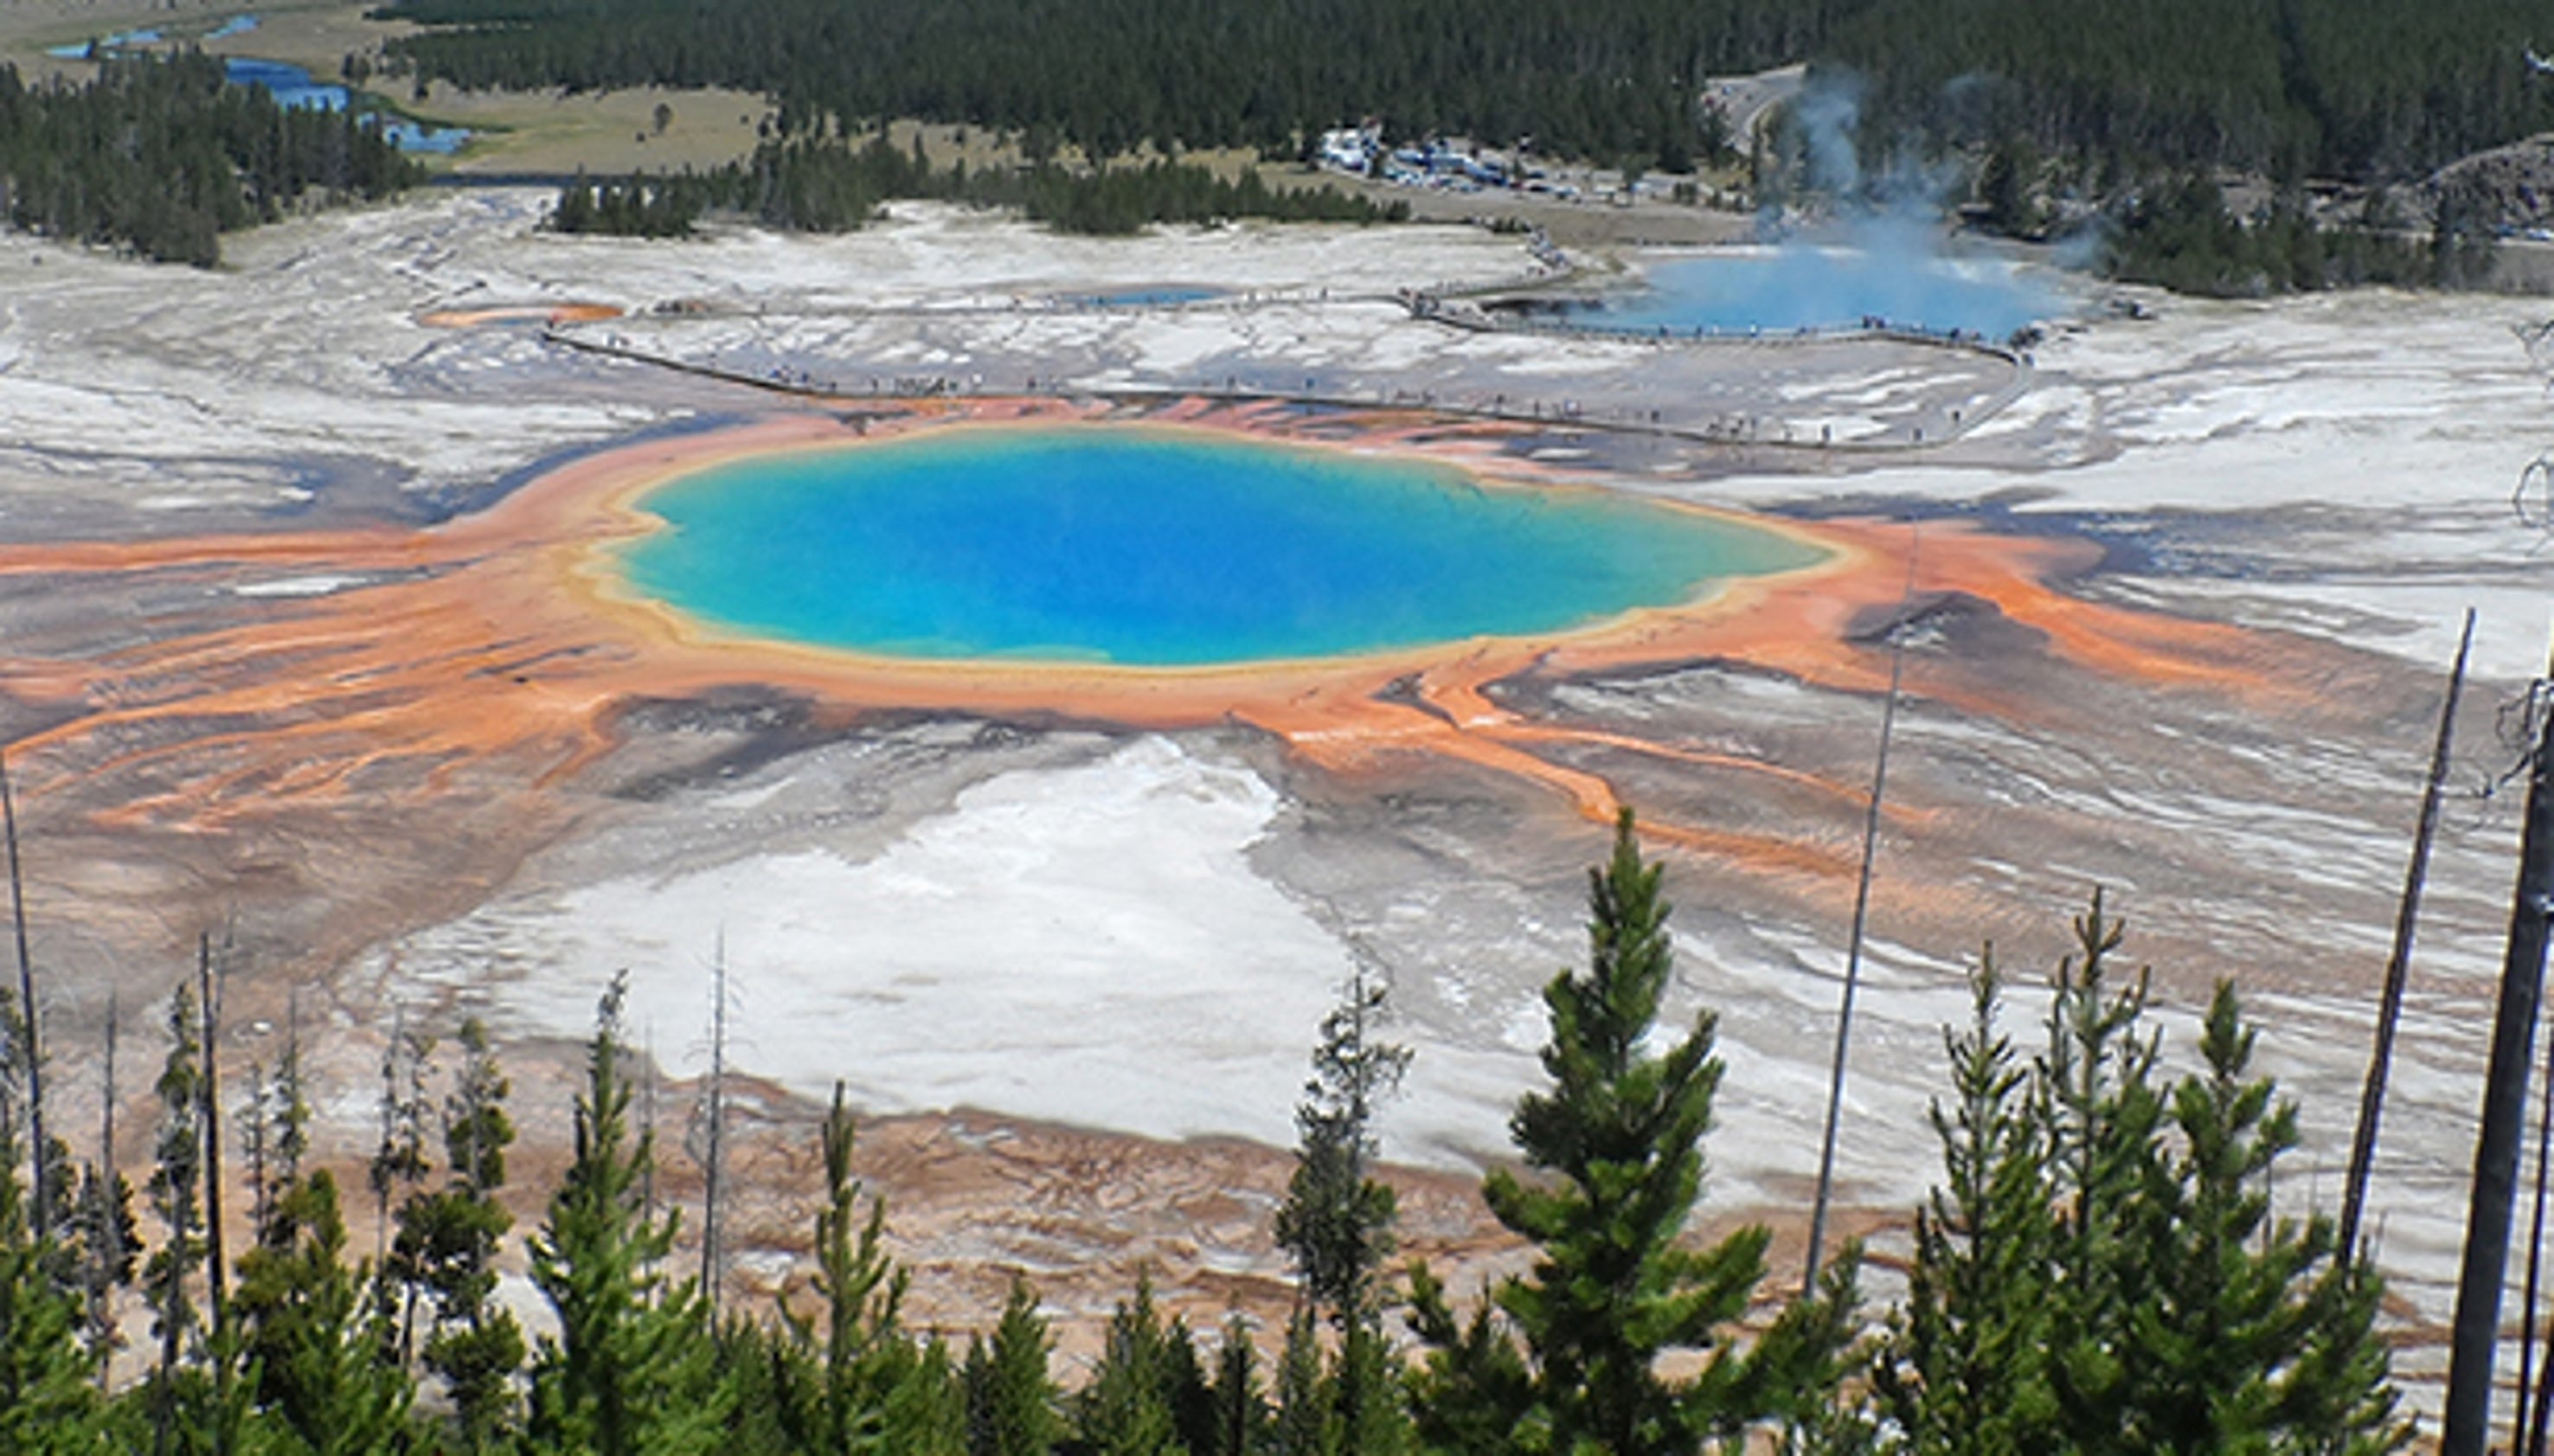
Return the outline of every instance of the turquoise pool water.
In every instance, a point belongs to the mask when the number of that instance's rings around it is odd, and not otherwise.
[[[2073,306],[2043,275],[2001,258],[1940,256],[1912,249],[1895,250],[1867,245],[1852,247],[1798,246],[1656,261],[1645,270],[1641,286],[1587,296],[1518,300],[1509,306],[1589,327],[1640,333],[1733,333],[1851,329],[1878,325],[1935,333],[1958,331],[2001,340],[2019,329],[2068,313]]]
[[[715,626],[753,635],[907,658],[1096,661],[1131,666],[1189,666],[1330,656],[1573,627],[1641,607],[1685,603],[1724,579],[1805,567],[1820,553],[1784,536],[1662,505],[1597,493],[1485,487],[1452,468],[1143,429],[984,427],[828,451],[786,453],[713,467],[650,492],[640,504],[668,524],[624,552],[630,585]]]

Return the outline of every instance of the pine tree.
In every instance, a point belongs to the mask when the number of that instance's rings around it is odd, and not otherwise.
[[[1321,1370],[1320,1342],[1313,1328],[1290,1325],[1287,1366],[1281,1367],[1280,1446],[1286,1450],[1357,1452],[1388,1456],[1405,1448],[1412,1436],[1400,1382],[1382,1332],[1377,1274],[1391,1250],[1396,1198],[1391,1188],[1368,1175],[1380,1148],[1373,1121],[1378,1105],[1396,1091],[1412,1058],[1409,1048],[1375,1040],[1374,1031],[1388,1018],[1387,989],[1359,951],[1339,1004],[1324,1020],[1305,1098],[1298,1106],[1299,1160],[1275,1222],[1275,1238],[1295,1264],[1305,1313],[1326,1318],[1339,1332],[1335,1358],[1327,1374]]]
[[[413,1390],[403,1372],[383,1360],[379,1341],[366,1326],[364,1280],[344,1264],[346,1237],[334,1176],[322,1168],[276,1187],[255,1246],[241,1256],[234,1306],[259,1401],[315,1456],[380,1456],[408,1449],[407,1413]]]
[[[1340,1336],[1330,1386],[1340,1450],[1362,1456],[1401,1456],[1416,1449],[1416,1432],[1412,1422],[1398,1361],[1377,1323],[1357,1321]]]
[[[2356,1259],[2329,1261],[2304,1294],[2310,1314],[2305,1339],[2295,1356],[2284,1392],[2290,1425],[2304,1437],[2283,1442],[2282,1455],[2378,1456],[2409,1446],[2416,1434],[2414,1419],[2399,1413],[2400,1396],[2391,1379],[2391,1347],[2376,1330],[2385,1285],[2372,1263]]]
[[[686,1456],[718,1450],[724,1443],[729,1399],[710,1368],[716,1347],[706,1338],[698,1287],[688,1283],[668,1288],[656,1270],[674,1243],[678,1220],[645,1218],[638,1188],[654,1152],[644,1136],[633,1140],[628,1123],[631,1088],[623,1073],[624,1040],[621,1014],[627,979],[617,975],[600,1003],[596,1033],[589,1047],[587,1087],[575,1101],[573,1160],[551,1201],[543,1227],[530,1243],[532,1278],[555,1311],[560,1334],[542,1340],[532,1375],[529,1436],[535,1450],[591,1456]]]
[[[1191,1396],[1185,1385],[1197,1377],[1193,1345],[1183,1322],[1164,1321],[1156,1304],[1149,1274],[1140,1275],[1132,1299],[1119,1302],[1108,1325],[1103,1354],[1078,1400],[1078,1425],[1082,1443],[1096,1456],[1194,1456],[1192,1448],[1181,1440],[1179,1408]]]
[[[365,1456],[406,1449],[412,1389],[403,1373],[386,1363],[366,1311],[366,1279],[345,1264],[346,1235],[335,1177],[328,1171],[302,1172],[310,1110],[301,1070],[296,1008],[284,1057],[271,1080],[254,1072],[243,1137],[255,1171],[254,1244],[238,1261],[239,1283],[233,1302],[244,1366],[253,1373],[257,1400],[306,1448],[323,1456]]]
[[[154,1170],[146,1185],[153,1209],[166,1233],[145,1267],[144,1286],[160,1347],[153,1383],[155,1451],[167,1452],[174,1435],[177,1368],[198,1319],[189,1284],[203,1257],[200,1204],[202,1139],[199,1125],[198,1022],[191,990],[181,983],[174,994],[169,1021],[171,1044],[157,1087],[162,1106]]]
[[[2170,1111],[2181,1149],[2154,1187],[2159,1241],[2148,1256],[2155,1271],[2153,1297],[2133,1315],[2130,1369],[2136,1400],[2119,1439],[2154,1453],[2384,1451],[2409,1443],[2409,1423],[2393,1419],[2381,1353],[2367,1323],[2374,1301],[2348,1302],[2352,1272],[2336,1265],[2335,1225],[2319,1213],[2302,1222],[2272,1218],[2266,1182],[2276,1159],[2297,1144],[2295,1104],[2277,1099],[2272,1081],[2247,1077],[2255,1041],[2230,982],[2218,983],[2199,1047],[2207,1069],[2175,1084]]]
[[[714,1333],[717,1365],[733,1399],[734,1416],[726,1449],[730,1456],[797,1456],[803,1452],[828,1449],[825,1439],[821,1367],[806,1339],[785,1313],[777,1326],[733,1315],[721,1321]]]
[[[829,1443],[843,1447],[875,1435],[883,1398],[897,1371],[892,1368],[904,1339],[898,1325],[909,1275],[895,1266],[882,1247],[885,1210],[883,1199],[871,1199],[866,1220],[861,1213],[862,1185],[851,1172],[857,1125],[839,1081],[820,1137],[828,1196],[817,1222],[818,1288],[828,1306],[824,1345],[825,1399]]]
[[[147,1406],[152,1448],[159,1456],[257,1456],[276,1449],[282,1437],[257,1411],[253,1383],[234,1378],[242,1357],[242,1342],[235,1324],[207,1328],[194,1302],[192,1281],[208,1260],[204,1192],[209,1185],[204,1127],[207,1099],[200,1039],[205,1026],[193,989],[182,981],[173,996],[169,1023],[171,1044],[157,1087],[162,1104],[154,1171],[146,1186],[154,1211],[167,1233],[145,1267],[143,1288],[160,1344],[159,1358],[141,1398]]]
[[[513,1219],[498,1196],[506,1181],[506,1155],[516,1132],[504,1106],[511,1085],[496,1064],[484,1025],[474,1018],[463,1023],[458,1036],[463,1056],[442,1110],[447,1181],[431,1194],[414,1194],[402,1206],[397,1246],[411,1263],[432,1302],[431,1325],[421,1353],[425,1367],[443,1380],[450,1396],[460,1439],[469,1449],[486,1449],[506,1427],[514,1404],[513,1383],[525,1355],[524,1339],[513,1313],[495,1302],[498,1248]]]
[[[1169,1323],[1164,1343],[1164,1383],[1173,1416],[1174,1429],[1180,1447],[1191,1453],[1211,1453],[1217,1448],[1219,1421],[1213,1386],[1200,1354],[1197,1338],[1184,1317],[1173,1317]]]
[[[1484,1290],[1468,1321],[1458,1321],[1443,1286],[1424,1264],[1410,1267],[1410,1323],[1428,1355],[1411,1380],[1411,1401],[1421,1441],[1430,1451],[1490,1452],[1508,1449],[1517,1425],[1535,1398],[1534,1377],[1499,1318],[1492,1290]],[[1294,1345],[1289,1340],[1290,1371]]]
[[[879,1348],[870,1361],[870,1378],[878,1395],[874,1434],[855,1448],[896,1456],[967,1456],[967,1396],[944,1343],[936,1338],[918,1342],[900,1337]]]
[[[730,1005],[724,928],[720,928],[713,967],[712,990],[711,1068],[695,1110],[699,1140],[690,1150],[704,1172],[701,1278],[711,1318],[717,1320],[724,1291],[726,1270],[722,1200],[727,1115],[726,1086],[727,1022]],[[657,114],[664,116],[667,110],[660,102]]]
[[[426,1089],[434,1039],[408,1028],[404,1010],[396,1019],[381,1064],[380,1139],[366,1174],[375,1200],[379,1247],[374,1295],[381,1338],[403,1369],[409,1367],[414,1353],[414,1321],[424,1285],[417,1250],[391,1241],[395,1209],[412,1197],[430,1171],[426,1151],[426,1121],[431,1103]]]
[[[253,1230],[264,1229],[272,1215],[274,1200],[284,1180],[269,1166],[268,1140],[272,1122],[271,1101],[275,1094],[276,1079],[270,1079],[262,1064],[252,1061],[247,1071],[247,1094],[237,1111],[241,1137],[240,1155],[244,1166],[244,1176],[250,1195],[250,1226]]]
[[[2011,237],[2028,237],[2041,232],[2041,221],[2031,194],[2034,162],[2028,143],[2010,139],[1991,148],[1977,179],[1977,193],[1985,211],[1983,223],[1990,230]]]
[[[1494,1170],[1482,1190],[1494,1216],[1540,1250],[1531,1274],[1500,1286],[1495,1302],[1526,1344],[1531,1381],[1510,1440],[1523,1451],[1630,1456],[1683,1456],[1707,1440],[1732,1439],[1753,1423],[1799,1415],[1830,1399],[1848,1318],[1835,1301],[1850,1298],[1850,1277],[1829,1277],[1743,1354],[1730,1337],[1764,1276],[1768,1230],[1750,1226],[1699,1252],[1676,1242],[1700,1193],[1701,1148],[1723,1064],[1711,1055],[1714,1020],[1706,1013],[1662,1057],[1644,1050],[1673,970],[1659,866],[1643,863],[1629,811],[1618,820],[1610,863],[1590,873],[1590,969],[1557,976],[1544,993],[1553,1031],[1542,1060],[1555,1087],[1522,1097],[1510,1129],[1536,1179]],[[1699,1371],[1681,1380],[1660,1374],[1659,1360],[1672,1351],[1700,1356]]]
[[[68,1456],[72,1453],[108,1453],[118,1449],[103,1424],[98,1395],[90,1383],[90,1360],[81,1343],[82,1307],[78,1295],[57,1280],[57,1252],[50,1240],[39,1239],[29,1220],[30,1196],[19,1175],[19,1147],[14,1127],[0,1125],[0,1450],[32,1456]]]
[[[116,1111],[120,1088],[115,1074],[121,1015],[119,997],[110,990],[103,1036],[99,1162],[84,1166],[68,1224],[78,1261],[75,1277],[84,1296],[84,1336],[100,1390],[104,1392],[113,1355],[125,1346],[115,1307],[116,1290],[131,1287],[139,1264],[140,1239],[132,1208],[132,1187],[116,1169]]]
[[[1379,1147],[1372,1120],[1378,1103],[1396,1090],[1413,1056],[1408,1048],[1373,1040],[1373,1031],[1387,1016],[1387,990],[1380,978],[1370,977],[1364,955],[1358,953],[1340,1003],[1324,1020],[1312,1077],[1296,1113],[1300,1137],[1297,1166],[1275,1220],[1275,1239],[1296,1265],[1301,1294],[1341,1329],[1373,1318],[1374,1278],[1390,1251],[1396,1204],[1392,1189],[1368,1176]]]
[[[2108,915],[2100,892],[2074,926],[2077,951],[2061,960],[2052,983],[2046,1052],[2034,1064],[2033,1112],[2046,1137],[2057,1227],[2050,1267],[2049,1382],[2066,1431],[2101,1442],[2115,1439],[2137,1395],[2123,1356],[2132,1344],[2131,1313],[2149,1297],[2156,1271],[2146,1257],[2158,1212],[2149,1196],[2165,1109],[2152,1080],[2159,1039],[2140,1029],[2148,1000],[2149,974],[2144,969],[2115,991],[2109,965],[2126,928]]]
[[[1325,1375],[1318,1320],[1309,1302],[1300,1302],[1290,1321],[1279,1364],[1272,1437],[1274,1456],[1323,1456],[1337,1450],[1339,1434],[1331,1402],[1334,1392]]]
[[[2218,987],[2199,1048],[2206,1069],[2157,1090],[2158,1038],[2143,1029],[2148,982],[2144,971],[2121,985],[2109,967],[2125,932],[2097,893],[2052,980],[2046,1050],[2025,1070],[1994,1027],[1998,984],[1991,956],[1975,978],[1972,1029],[1948,1039],[1957,1107],[1934,1112],[1947,1177],[1920,1215],[1909,1296],[1874,1375],[1890,1450],[1943,1456],[2016,1456],[2020,1453],[2382,1453],[2409,1440],[2374,1322],[2382,1286],[2369,1266],[2341,1257],[2329,1219],[2274,1219],[2267,1190],[2274,1162],[2295,1143],[2295,1115],[2267,1080],[2248,1076],[2254,1042],[2231,986]]]
[[[1253,1456],[1260,1448],[1267,1417],[1267,1403],[1258,1378],[1256,1353],[1248,1323],[1237,1310],[1228,1316],[1219,1347],[1212,1390],[1215,1412],[1215,1437],[1209,1456]]]
[[[2040,1123],[2030,1115],[2027,1068],[1995,1024],[2000,982],[1990,948],[1972,978],[1973,1021],[1967,1033],[1944,1033],[1955,1101],[1950,1111],[1935,1101],[1928,1114],[1942,1148],[1946,1184],[1932,1190],[1916,1221],[1908,1294],[1895,1319],[1886,1355],[1874,1371],[1876,1391],[1889,1417],[1908,1436],[1904,1449],[1926,1456],[2034,1456],[2056,1445],[2055,1415],[2043,1369],[2051,1295],[2047,1286],[2054,1228],[2044,1174],[2048,1150]]]
[[[220,1144],[221,1114],[218,1079],[222,993],[232,942],[226,929],[221,961],[217,963],[209,934],[199,936],[197,979],[202,1027],[198,1046],[198,1122],[204,1143],[200,1164],[203,1180],[203,1225],[205,1240],[206,1306],[212,1333],[212,1371],[217,1386],[226,1389],[236,1372],[232,1356],[240,1347],[227,1310],[229,1274],[223,1189],[225,1167]]]
[[[65,1230],[73,1280],[83,1301],[82,1337],[92,1365],[102,1383],[113,1354],[125,1346],[114,1312],[116,1291],[131,1287],[139,1264],[139,1232],[133,1211],[131,1186],[120,1175],[111,1176],[95,1163],[82,1165]]]
[[[294,987],[289,994],[287,1043],[276,1072],[276,1087],[280,1095],[270,1101],[267,1141],[275,1177],[287,1185],[299,1179],[308,1150],[308,1127],[312,1114],[306,1093],[301,1053],[299,987]]]
[[[547,223],[551,230],[563,233],[576,234],[596,230],[595,189],[580,168],[576,175],[562,185]]]
[[[980,1456],[995,1447],[996,1442],[990,1407],[991,1384],[991,1363],[984,1335],[980,1332],[970,1335],[967,1354],[961,1366],[960,1378],[966,1403],[966,1439],[969,1456]]]
[[[1065,1433],[1058,1395],[1049,1372],[1051,1341],[1046,1322],[1038,1315],[1036,1296],[1024,1280],[1014,1278],[999,1321],[989,1341],[971,1348],[968,1386],[970,1456],[1047,1456]]]

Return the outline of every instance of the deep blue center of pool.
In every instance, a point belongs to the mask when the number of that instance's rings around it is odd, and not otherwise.
[[[1131,666],[1186,666],[1330,656],[1573,627],[1635,609],[1690,602],[1726,578],[1795,569],[1818,560],[1818,551],[1782,535],[1656,504],[1589,491],[1488,487],[1451,468],[1156,431],[996,427],[746,459],[675,480],[642,499],[667,526],[627,549],[622,563],[633,587],[718,628],[749,634],[907,658],[1101,661]]]

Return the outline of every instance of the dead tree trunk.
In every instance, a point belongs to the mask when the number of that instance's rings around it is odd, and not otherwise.
[[[376,1256],[373,1267],[387,1291],[391,1227],[391,1199],[395,1184],[394,1157],[400,1111],[400,1057],[407,1042],[405,1024],[405,1005],[394,1009],[394,1023],[382,1065],[381,1126],[380,1143],[369,1176],[376,1202]]]
[[[727,1032],[728,992],[724,946],[724,927],[719,929],[713,971],[714,1000],[711,1045],[711,1064],[706,1094],[705,1175],[702,1262],[702,1278],[710,1323],[715,1328],[719,1312],[724,1276],[723,1257],[722,1189],[724,1110],[724,1055]]]
[[[26,915],[14,799],[7,775],[5,751],[0,751],[0,833],[5,833],[19,985],[20,1035],[27,1092],[32,1171],[33,1230],[39,1242],[48,1237],[54,1201],[50,1184],[49,1146],[45,1130],[39,1017]]]
[[[1802,1289],[1805,1294],[1816,1290],[1825,1225],[1829,1209],[1852,1024],[1893,733],[1903,676],[1904,647],[1898,623],[1891,630],[1891,676],[1885,701],[1872,786],[1866,813],[1860,866],[1850,926],[1818,1171],[1808,1232]],[[1911,545],[1907,600],[1912,602],[1915,573],[1915,547]]]
[[[2554,711],[2540,711],[2541,725],[2531,763],[2520,856],[2476,1155],[2465,1247],[2453,1327],[2441,1456],[2484,1456],[2490,1428],[2493,1380],[2532,1051],[2546,958],[2549,911],[2554,911]]]
[[[2369,1181],[2422,893],[2439,817],[2443,787],[2450,767],[2455,716],[2459,705],[2477,616],[2469,608],[2443,706],[2384,977],[2374,1046],[2353,1142],[2337,1243],[2343,1258],[2356,1258]]]
[[[227,1281],[221,1196],[220,1120],[217,1080],[219,1019],[218,986],[208,933],[199,938],[198,975],[202,1037],[202,1072],[199,1084],[199,1114],[202,1122],[208,1301],[212,1329],[217,1337],[226,1330]]]
[[[2540,1370],[2537,1363],[2536,1329],[2547,1206],[2547,1168],[2549,1153],[2554,1153],[2554,1042],[2547,1043],[2546,1086],[2540,1093],[2540,1113],[2535,1151],[2531,1214],[2522,1288],[2515,1431],[2510,1449],[2514,1452],[2530,1450],[2539,1384],[2554,1372]],[[2549,1347],[2548,1356],[2554,1358],[2554,1347]]]
[[[101,1395],[107,1391],[115,1341],[113,1273],[124,1268],[122,1207],[116,1156],[116,1106],[119,1092],[116,1071],[120,1014],[119,995],[111,987],[103,1037],[101,1129],[99,1157],[101,1197],[98,1237],[102,1240],[102,1251],[92,1251],[92,1306],[89,1314],[98,1339],[97,1382]]]

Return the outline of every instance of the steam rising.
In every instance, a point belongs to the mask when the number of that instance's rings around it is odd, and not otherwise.
[[[1787,112],[1777,168],[1788,168],[1793,187],[1774,186],[1759,232],[1777,245],[1772,256],[1745,270],[1743,296],[1725,280],[1712,306],[1678,310],[1681,320],[1695,327],[1829,328],[1874,321],[1934,331],[1957,330],[2001,337],[2064,310],[2057,291],[2000,258],[1959,255],[1948,249],[1942,216],[1963,185],[1956,164],[1924,165],[1911,148],[1875,176],[1865,172],[1859,139],[1865,82],[1852,72],[1816,72]],[[1673,265],[1653,271],[1652,282],[1666,298],[1700,279],[1681,280]],[[1651,309],[1650,324],[1673,322]]]
[[[1856,139],[1864,83],[1853,73],[1820,73],[1814,76],[1790,109],[1790,124],[1798,130],[1802,150],[1802,178],[1807,189],[1834,198],[1843,206],[1861,195],[1864,181]]]

